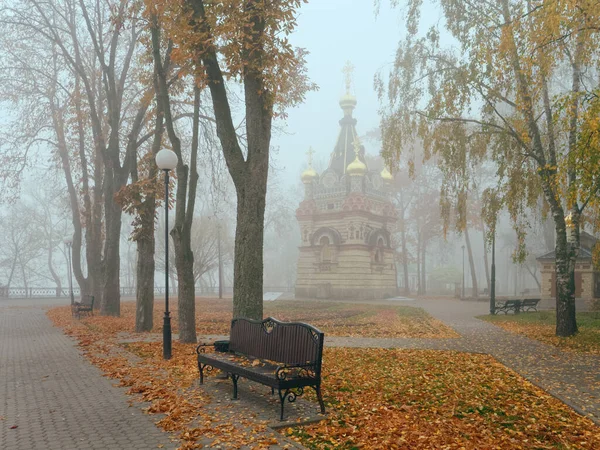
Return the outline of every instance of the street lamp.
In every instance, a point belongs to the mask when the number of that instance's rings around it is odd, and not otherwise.
[[[461,286],[462,290],[462,294],[461,299],[464,299],[465,297],[465,257],[464,253],[465,247],[466,246],[462,245],[462,284]]]
[[[68,276],[70,295],[71,305],[75,304],[74,303],[74,298],[72,278],[72,264],[71,259],[72,239],[68,237],[63,241],[67,249],[68,271]]]
[[[165,265],[165,309],[163,325],[163,359],[170,359],[172,354],[172,342],[171,321],[169,309],[169,275],[168,271],[169,253],[169,246],[168,214],[169,206],[168,208],[169,195],[168,191],[169,187],[169,171],[173,169],[177,166],[178,160],[177,156],[173,151],[166,149],[162,149],[157,153],[155,158],[158,168],[164,171],[165,175]]]

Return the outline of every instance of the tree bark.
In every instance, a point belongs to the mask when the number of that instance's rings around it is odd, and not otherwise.
[[[416,263],[417,269],[417,295],[421,295],[422,291],[421,268],[421,245],[422,235],[420,231],[418,231],[417,234],[417,246],[416,251],[417,259]]]
[[[427,240],[423,238],[423,242],[421,244],[422,248],[422,252],[421,265],[422,266],[421,273],[421,278],[422,280],[420,284],[421,291],[421,295],[426,295],[427,290],[426,267],[426,256]]]
[[[267,192],[262,192],[262,187],[257,185],[251,178],[241,192],[238,188],[237,224],[235,238],[234,281],[234,302],[233,317],[246,317],[256,319],[263,319],[263,253],[265,196]]]
[[[247,317],[262,320],[263,304],[263,247],[264,215],[274,97],[263,80],[262,63],[266,50],[263,43],[265,24],[265,18],[254,0],[244,3],[244,10],[248,15],[248,21],[243,25],[246,29],[243,35],[243,57],[246,62],[243,73],[247,146],[247,156],[242,152],[234,124],[216,48],[210,39],[203,39],[198,48],[206,73],[215,115],[217,131],[229,172],[235,185],[238,200],[234,266],[234,317]],[[210,38],[212,34],[206,18],[204,0],[189,0],[199,32]]]
[[[400,195],[400,205],[401,209],[400,220],[400,225],[402,256],[403,277],[404,281],[404,294],[408,296],[410,293],[409,277],[408,256],[407,246],[406,239],[406,223],[405,214],[406,214],[403,195],[401,190]]]
[[[488,256],[487,249],[486,234],[485,225],[482,219],[481,222],[483,238],[483,251],[485,271],[486,279],[487,283],[488,295],[491,291],[491,284],[489,268]]]
[[[464,232],[468,255],[470,271],[472,282],[472,298],[478,299],[478,292],[477,279],[475,269],[475,265],[471,245],[468,230],[466,227]]]

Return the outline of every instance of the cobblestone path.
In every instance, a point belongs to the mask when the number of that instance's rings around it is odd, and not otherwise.
[[[0,449],[5,450],[135,449],[176,448],[167,434],[160,431],[153,423],[153,418],[145,414],[137,407],[130,407],[124,389],[112,386],[114,382],[102,376],[100,370],[93,366],[80,354],[73,341],[58,328],[53,327],[40,306],[18,307],[0,304]]]

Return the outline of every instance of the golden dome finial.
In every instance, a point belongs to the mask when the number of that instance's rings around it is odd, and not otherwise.
[[[355,136],[353,144],[354,148],[355,156],[355,160],[348,165],[345,172],[352,176],[361,176],[365,174],[367,170],[366,166],[359,158],[360,146],[360,142],[357,135]]]
[[[347,61],[342,70],[344,74],[346,91],[344,95],[340,99],[339,103],[341,108],[344,110],[345,115],[351,115],[352,111],[357,104],[356,97],[351,93],[352,81],[352,76],[354,69],[354,67],[350,61]]]
[[[301,175],[301,179],[304,183],[308,183],[312,181],[318,177],[318,175],[316,171],[312,168],[312,157],[315,152],[314,151],[311,146],[309,149],[306,153],[308,158],[308,167]]]
[[[380,174],[381,177],[384,182],[389,182],[393,181],[393,176],[387,166],[384,166],[384,167]]]

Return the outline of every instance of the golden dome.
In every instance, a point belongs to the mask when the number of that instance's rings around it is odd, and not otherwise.
[[[309,166],[303,173],[302,171],[301,178],[302,182],[307,183],[311,182],[312,181],[318,177],[318,175],[316,171],[309,164]]]
[[[356,156],[355,160],[348,165],[346,169],[346,173],[352,176],[362,176],[366,173],[367,169],[366,165]]]
[[[393,181],[393,176],[386,166],[380,173],[381,178],[386,182],[390,182]]]
[[[341,108],[344,109],[349,108],[353,108],[356,106],[357,102],[356,97],[349,93],[347,93],[341,96],[339,103]]]

